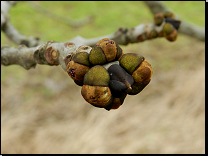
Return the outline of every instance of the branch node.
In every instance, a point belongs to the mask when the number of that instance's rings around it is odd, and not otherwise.
[[[53,49],[52,47],[48,47],[45,52],[45,57],[48,64],[53,65],[59,65],[58,59],[57,59],[59,55],[59,54],[58,50]]]

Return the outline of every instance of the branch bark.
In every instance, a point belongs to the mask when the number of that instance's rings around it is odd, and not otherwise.
[[[67,42],[65,43],[58,43],[53,41],[49,41],[45,43],[36,47],[26,47],[25,45],[21,45],[17,48],[9,47],[2,47],[1,50],[1,64],[5,65],[5,66],[14,64],[18,64],[26,69],[35,68],[36,64],[55,65],[61,65],[64,70],[66,71],[65,59],[67,55],[70,55],[76,52],[76,46],[72,43]]]
[[[8,11],[9,13],[10,8],[16,4],[18,2],[5,1],[1,1],[1,29],[9,39],[10,39],[18,45],[23,44],[29,47],[33,47],[43,43],[44,42],[39,41],[39,39],[31,36],[32,37],[27,37],[23,35],[10,23],[9,18]]]
[[[185,20],[181,19],[182,22],[181,23],[180,28],[179,26],[178,32],[195,38],[201,41],[205,41],[205,28],[200,27],[195,25],[191,23],[186,22]],[[168,11],[172,11],[170,9],[165,6],[162,2],[158,1],[145,1],[145,4],[149,7],[150,11],[154,14],[156,14],[160,12],[164,13],[164,12]],[[180,19],[179,15],[175,14],[176,19]]]
[[[10,65],[17,64],[25,68],[26,69],[35,68],[36,64],[35,60],[34,59],[33,54],[36,48],[36,47],[31,48],[27,48],[25,45],[21,45],[17,48],[11,47],[1,47],[1,64],[2,64],[6,66]]]

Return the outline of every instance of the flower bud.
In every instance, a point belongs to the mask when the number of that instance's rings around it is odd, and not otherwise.
[[[96,107],[106,108],[112,101],[113,98],[109,87],[108,86],[110,79],[110,77],[106,69],[103,67],[99,65],[97,65],[93,67],[85,74],[84,79],[84,84],[82,87],[81,93],[85,100],[89,103]]]
[[[165,36],[167,40],[171,41],[175,41],[177,38],[177,31],[173,26],[172,24],[168,23],[166,23],[163,27],[163,35]]]
[[[132,74],[137,67],[143,62],[144,58],[142,55],[132,53],[128,53],[123,55],[122,55],[120,59],[119,60],[120,66],[124,68],[129,74]]]
[[[118,60],[123,53],[122,50],[114,41],[107,38],[105,38],[101,40],[91,49],[90,53],[89,58],[90,63],[94,65],[101,65],[111,61]]]
[[[84,74],[85,76],[86,72],[90,69],[90,64],[88,58],[89,58],[89,54],[86,52],[79,52],[75,54],[72,59],[68,64],[67,67],[67,71],[68,75],[72,78],[77,85],[82,86],[83,84]]]
[[[131,95],[135,95],[141,92],[149,83],[151,79],[151,77],[153,73],[152,68],[150,63],[145,60],[144,60],[137,69],[133,72],[132,76],[134,79],[134,84],[132,86],[132,90],[127,94]]]
[[[169,24],[173,25],[173,26],[177,31],[179,29],[181,22],[182,21],[178,20],[171,18],[169,18],[169,17],[165,19],[166,24],[167,23],[171,23]]]
[[[159,26],[163,23],[164,19],[164,17],[162,13],[157,13],[159,14],[155,14],[154,19],[155,25]]]
[[[153,29],[153,31],[152,29],[148,35],[148,39],[150,39],[157,38],[159,35],[157,31]]]
[[[165,18],[169,18],[167,17],[172,18],[174,19],[175,18],[175,14],[174,13],[170,11],[167,11],[163,14]]]
[[[149,62],[147,62],[143,56],[137,54],[127,53],[128,54],[124,54],[120,59],[119,62],[121,66],[122,67],[129,73],[130,73],[134,80],[134,82],[131,86],[132,90],[129,92],[127,93],[130,95],[135,95],[139,93],[149,82],[151,79],[152,73],[153,73],[151,65]]]
[[[113,97],[121,97],[125,95],[132,90],[131,86],[134,82],[134,81],[133,77],[124,70],[120,65],[114,64],[108,68],[108,72],[110,76],[110,79],[109,86],[111,90]]]
[[[126,94],[123,96],[118,98],[114,97],[111,103],[106,107],[105,108],[106,110],[117,109],[123,104],[125,97],[126,99],[127,94]]]

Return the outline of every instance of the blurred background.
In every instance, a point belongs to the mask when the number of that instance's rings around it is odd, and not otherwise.
[[[139,94],[135,96],[127,96],[124,103],[119,109],[108,111],[94,107],[87,103],[81,96],[81,87],[77,86],[63,69],[59,66],[37,65],[35,69],[26,70],[20,66],[16,65],[6,66],[1,65],[1,148],[2,154],[16,153],[47,153],[51,154],[60,153],[133,153],[205,153],[205,42],[180,34],[175,42],[169,42],[164,38],[159,38],[135,44],[130,44],[126,46],[121,46],[125,53],[133,52],[143,55],[147,61],[151,63],[153,70],[153,75],[150,84]],[[127,2],[123,1],[119,2],[98,2],[94,1],[86,2],[36,2],[40,5],[58,15],[74,19],[82,19],[93,15],[93,21],[81,27],[71,27],[46,15],[33,8],[29,2],[19,2],[9,12],[11,22],[23,35],[38,37],[43,41],[54,40],[58,42],[64,42],[79,35],[86,38],[98,37],[115,32],[118,28],[123,27],[131,28],[143,23],[146,24],[153,22],[153,15],[143,1],[139,2],[133,1]],[[166,6],[175,11],[182,19],[205,28],[205,2],[180,1],[172,2],[164,2]],[[1,35],[1,46],[6,44],[16,47],[2,32]]]

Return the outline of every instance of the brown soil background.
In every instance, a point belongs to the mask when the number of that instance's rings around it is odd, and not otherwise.
[[[16,65],[7,67],[1,66],[2,73],[1,88],[1,148],[2,154],[17,153],[205,153],[205,43],[183,35],[179,35],[176,42],[170,43],[163,38],[132,45],[122,46],[125,53],[130,52],[138,53],[144,56],[152,65],[154,72],[150,84],[139,94],[135,96],[127,96],[124,103],[119,109],[108,111],[94,107],[84,101],[80,93],[81,87],[75,85],[65,72],[59,67],[53,67],[37,65],[36,68],[27,71],[21,67]]]

